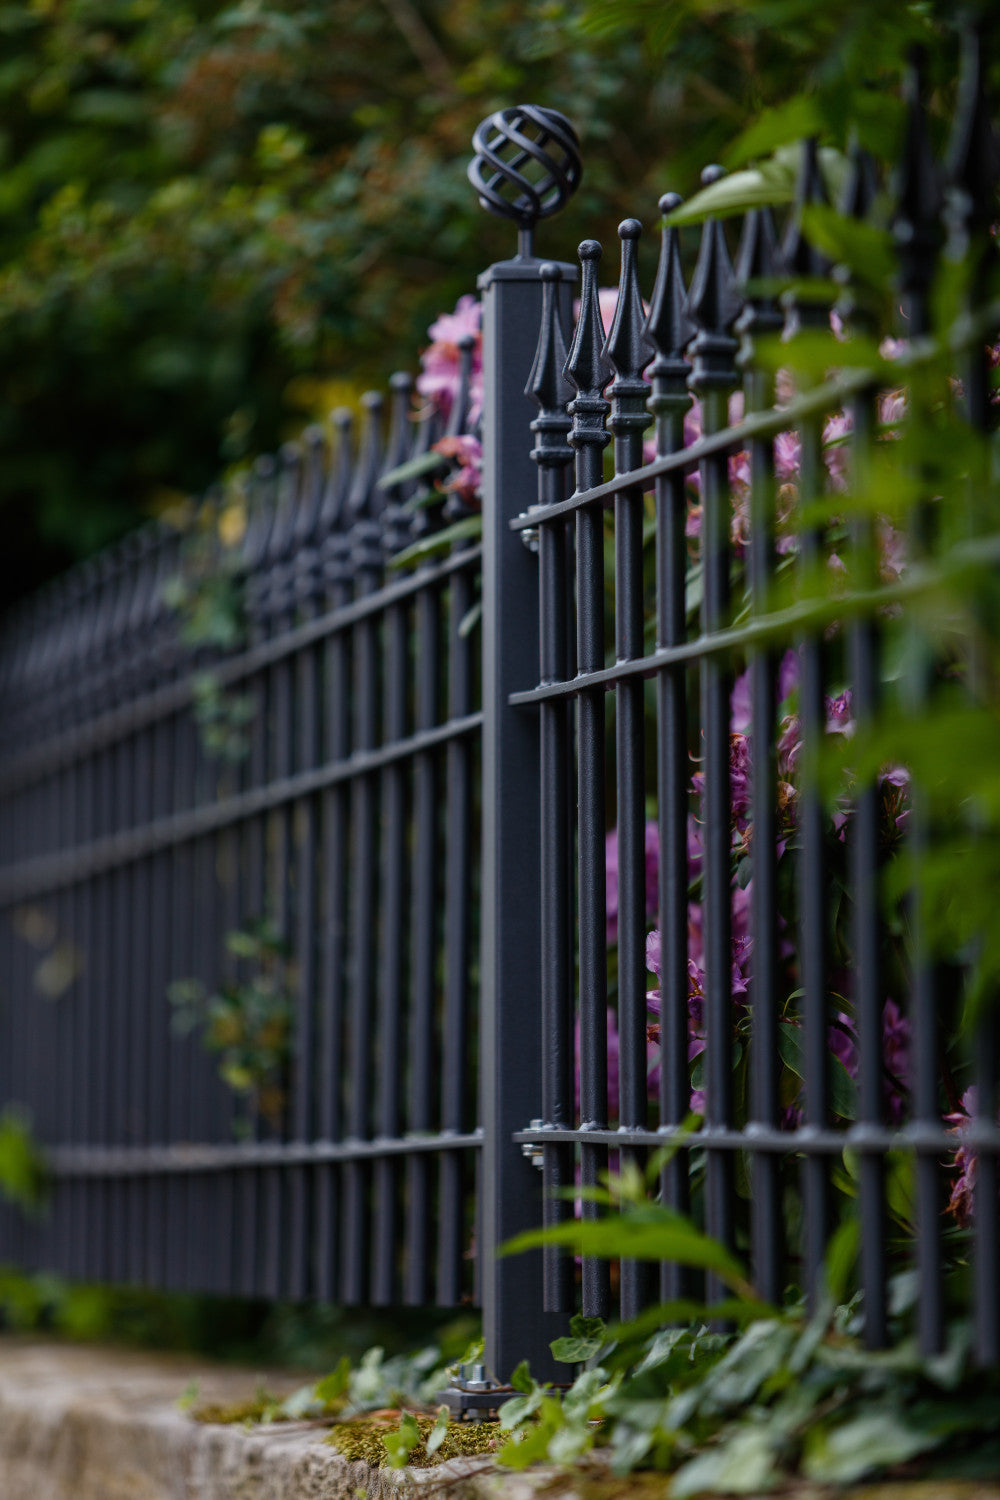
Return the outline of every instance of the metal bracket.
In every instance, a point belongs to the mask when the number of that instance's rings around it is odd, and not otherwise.
[[[522,1156],[541,1172],[543,1168],[543,1148],[538,1142],[523,1142],[521,1146]],[[533,1131],[542,1129],[545,1123],[540,1119],[531,1119],[529,1123],[529,1129]]]

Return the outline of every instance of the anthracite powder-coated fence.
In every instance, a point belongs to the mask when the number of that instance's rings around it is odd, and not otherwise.
[[[192,530],[158,523],[76,570],[10,615],[0,646],[0,946],[0,1099],[26,1108],[52,1167],[49,1209],[39,1218],[0,1208],[0,1259],[82,1278],[356,1304],[481,1304],[490,1366],[503,1379],[522,1357],[545,1374],[548,1344],[575,1308],[603,1317],[704,1290],[683,1267],[493,1252],[517,1231],[574,1215],[571,1190],[673,1141],[695,1103],[703,1121],[659,1171],[658,1192],[743,1256],[762,1296],[777,1301],[791,1283],[816,1296],[850,1160],[860,1228],[859,1278],[868,1343],[885,1343],[894,1235],[889,1192],[902,1154],[912,1164],[908,1234],[920,1282],[916,1316],[924,1349],[940,1347],[947,1314],[944,1271],[958,1229],[946,1216],[960,1140],[976,1154],[970,1296],[981,1359],[1000,1361],[996,1018],[987,1005],[977,1025],[968,1135],[958,1137],[941,1093],[942,973],[915,933],[904,985],[889,992],[881,882],[886,807],[906,777],[860,784],[834,832],[822,792],[789,770],[822,749],[838,711],[863,731],[880,706],[883,612],[801,612],[790,652],[773,602],[779,582],[871,554],[874,522],[831,541],[830,511],[807,510],[792,546],[783,529],[791,472],[800,503],[864,476],[885,397],[870,369],[852,367],[775,397],[773,369],[754,352],[784,329],[790,354],[830,322],[830,306],[803,297],[803,281],[832,274],[802,224],[826,190],[815,145],[804,146],[796,198],[780,237],[767,209],[745,215],[734,267],[721,223],[707,220],[689,277],[677,228],[666,227],[649,305],[639,289],[637,220],[622,223],[620,288],[609,333],[601,321],[598,242],[580,246],[581,270],[534,257],[533,226],[561,206],[580,178],[576,135],[556,113],[521,106],[481,126],[470,175],[484,205],[517,222],[520,254],[483,275],[482,526],[394,568],[400,550],[473,513],[458,496],[428,507],[419,463],[442,433],[437,415],[413,422],[410,381],[395,376],[388,425],[372,395],[357,442],[344,416],[331,446],[320,431],[256,466],[241,497],[209,496]],[[928,331],[935,270],[986,233],[996,211],[992,135],[970,34],[947,172],[929,154],[917,79],[903,156],[888,194],[862,152],[849,160],[842,211],[893,225],[901,333],[915,346]],[[278,1058],[246,1111],[211,1053],[170,1025],[178,983],[249,995],[264,974]],[[991,431],[986,319],[962,355],[962,408],[973,430]],[[891,807],[918,851],[933,832],[912,786]],[[841,269],[840,317],[866,332],[864,300]],[[448,431],[468,424],[471,343]],[[934,666],[916,653],[911,694],[929,693]],[[886,1061],[890,1020],[906,1060]],[[180,612],[165,585],[188,578]]]

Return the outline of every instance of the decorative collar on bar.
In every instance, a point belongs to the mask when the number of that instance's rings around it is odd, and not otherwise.
[[[743,307],[722,226],[717,219],[707,218],[703,226],[698,258],[690,290],[687,307],[688,314],[698,329],[689,350],[692,360],[691,389],[699,393],[715,390],[726,390],[735,385],[737,376],[734,360],[738,345],[730,331]],[[702,184],[708,186],[724,176],[724,168],[712,165],[703,170]]]
[[[533,105],[521,105],[495,112],[477,128],[473,137],[474,157],[467,172],[482,207],[495,215],[513,220],[519,229],[518,258],[533,258],[533,232],[536,222],[559,211],[578,188],[582,173],[578,138],[572,124],[559,112]]]

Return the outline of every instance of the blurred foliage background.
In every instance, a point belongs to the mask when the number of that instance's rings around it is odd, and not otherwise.
[[[489,260],[513,253],[513,231],[482,214],[464,178],[472,129],[492,109],[527,100],[562,109],[580,130],[585,184],[568,211],[539,235],[539,252],[568,256],[584,233],[610,239],[625,212],[653,220],[663,190],[693,191],[700,168],[741,139],[744,156],[811,128],[838,146],[854,126],[878,148],[896,125],[892,96],[909,40],[928,41],[944,119],[955,69],[954,37],[941,41],[939,0],[883,8],[854,0],[758,0],[341,0],[25,0],[0,6],[0,516],[0,599],[9,599],[230,467],[268,448],[401,363],[413,363],[433,317],[468,289]]]

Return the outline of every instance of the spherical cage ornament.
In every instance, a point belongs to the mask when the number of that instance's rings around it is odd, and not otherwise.
[[[478,127],[473,137],[475,156],[468,169],[468,177],[483,207],[494,214],[515,221],[521,230],[530,230],[538,221],[559,211],[578,188],[582,172],[578,137],[571,123],[558,111],[532,105],[520,105],[495,112]]]

